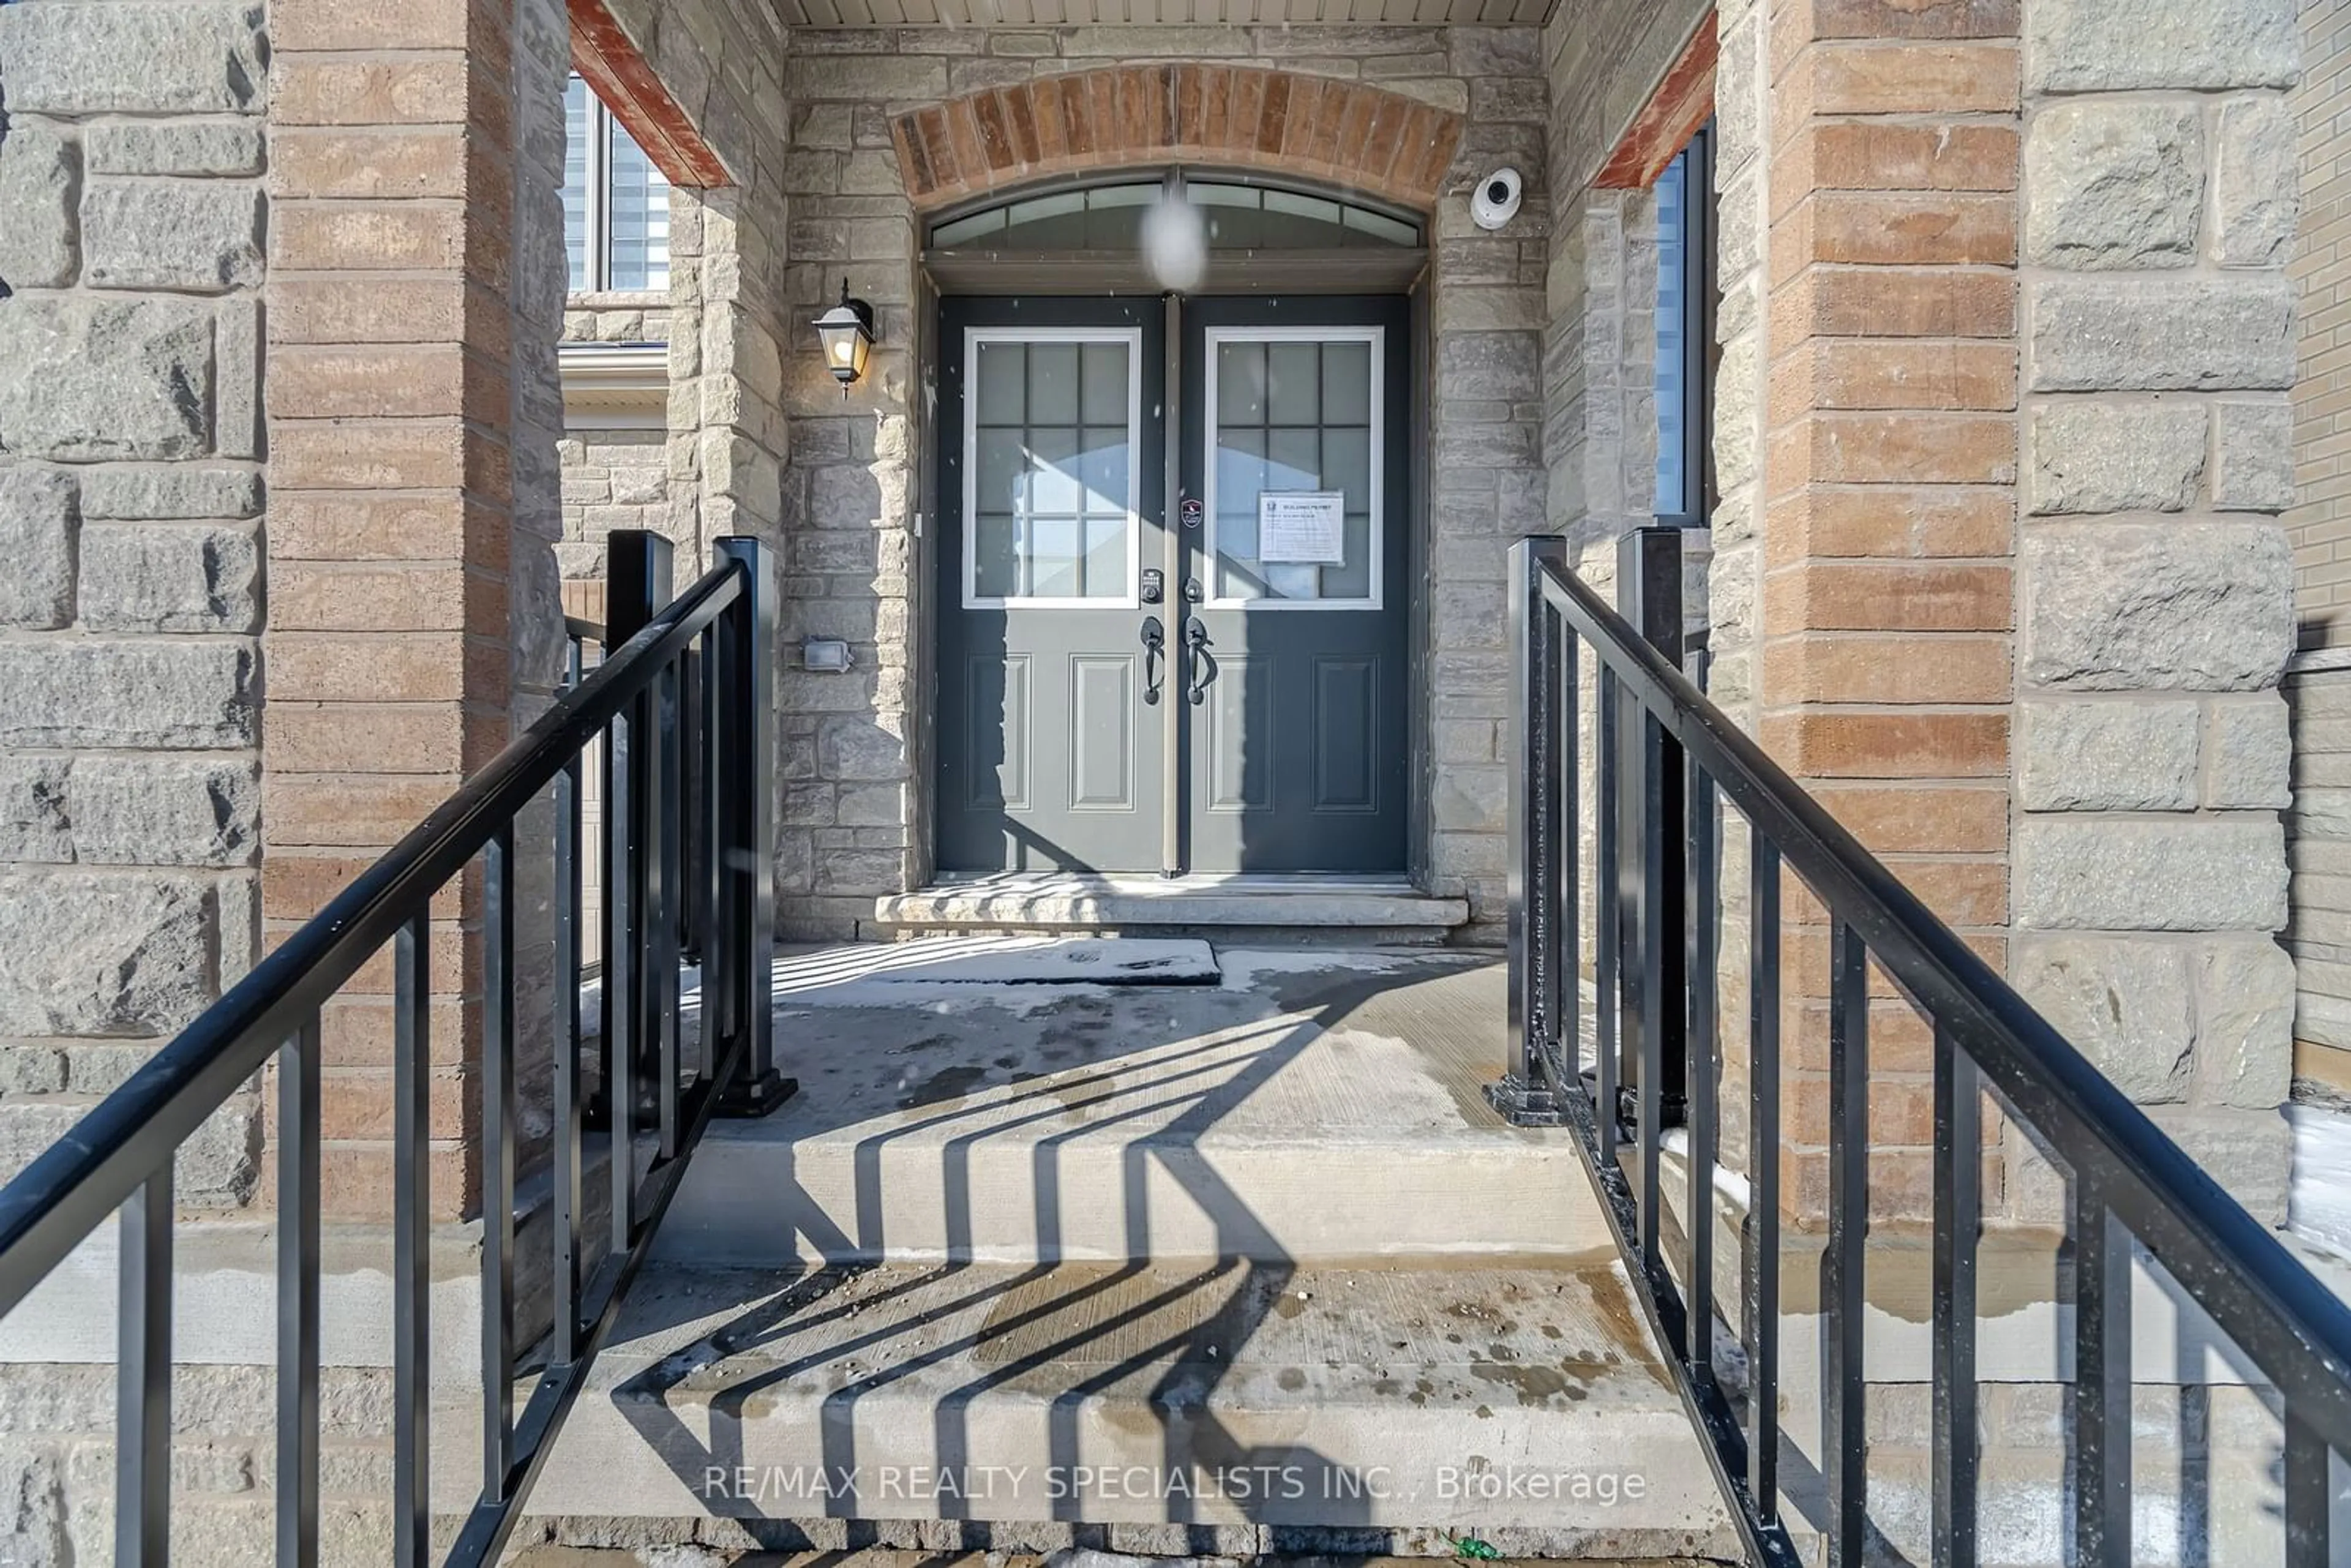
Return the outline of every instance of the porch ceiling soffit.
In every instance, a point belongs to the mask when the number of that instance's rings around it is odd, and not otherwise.
[[[1185,162],[1277,171],[1332,183],[1425,211],[1435,205],[1463,131],[1461,116],[1405,96],[1358,83],[1251,66],[1173,62],[1075,72],[973,93],[898,115],[891,124],[910,197],[925,211],[1055,174]]]

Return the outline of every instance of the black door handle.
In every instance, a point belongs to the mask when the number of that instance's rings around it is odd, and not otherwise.
[[[1203,622],[1195,615],[1186,619],[1184,634],[1189,655],[1190,684],[1187,695],[1188,701],[1196,706],[1205,703],[1206,689],[1214,673],[1214,659],[1207,651],[1209,642],[1207,631]]]
[[[1141,629],[1141,641],[1145,651],[1144,699],[1147,705],[1156,705],[1160,700],[1163,678],[1165,638],[1160,619],[1155,616],[1145,617]]]

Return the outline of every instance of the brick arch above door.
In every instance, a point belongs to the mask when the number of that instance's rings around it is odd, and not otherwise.
[[[1192,161],[1226,167],[1275,171],[1342,185],[1422,211],[1435,205],[1462,134],[1460,115],[1395,92],[1343,80],[1248,66],[1174,63],[1070,73],[976,92],[896,116],[891,126],[907,191],[919,209],[929,210],[1052,175]]]

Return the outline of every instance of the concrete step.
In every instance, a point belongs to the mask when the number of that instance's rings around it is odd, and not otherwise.
[[[945,876],[926,889],[877,899],[875,915],[885,932],[899,936],[972,931],[1180,935],[1242,941],[1440,944],[1468,919],[1467,901],[1427,895],[1407,881],[1391,876],[1230,874],[1199,874],[1178,877],[1053,873]]]
[[[1289,1264],[1368,1259],[1580,1254],[1607,1246],[1606,1229],[1566,1134],[1510,1129],[1489,1109],[1480,1091],[1502,1061],[1502,967],[1491,960],[1409,951],[1220,950],[1217,984],[1157,987],[969,983],[907,978],[890,945],[801,954],[778,967],[778,1061],[802,1083],[800,1095],[764,1122],[715,1124],[660,1234],[658,1258],[672,1263],[788,1266],[817,1262],[975,1260],[1010,1263],[1239,1259]]]
[[[536,1514],[808,1521],[799,1534],[763,1529],[750,1539],[821,1542],[831,1521],[915,1521],[908,1544],[1064,1545],[1074,1524],[1111,1525],[1156,1549],[1442,1551],[1454,1532],[1527,1555],[1732,1555],[1704,1460],[1613,1252],[1439,1265],[1290,1266],[1244,1260],[1044,1266],[885,1264],[785,1271],[670,1269],[643,1280],[531,1497]]]

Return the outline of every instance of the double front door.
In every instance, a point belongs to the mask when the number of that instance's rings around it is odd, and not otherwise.
[[[938,861],[943,871],[1398,873],[1404,868],[1409,747],[1406,729],[1408,316],[1403,298],[1250,297],[1198,298],[956,298],[944,302],[939,405]]]

